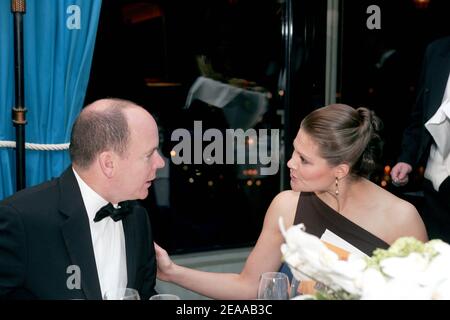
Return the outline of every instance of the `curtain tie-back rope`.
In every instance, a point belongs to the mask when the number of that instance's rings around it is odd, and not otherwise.
[[[45,144],[29,143],[25,143],[25,147],[26,149],[43,151],[52,151],[65,150],[69,149],[69,147],[70,143],[56,144]],[[14,141],[0,141],[0,148],[15,148],[16,146],[16,142]]]

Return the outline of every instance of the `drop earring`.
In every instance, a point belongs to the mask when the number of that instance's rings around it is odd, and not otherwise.
[[[339,195],[338,180],[337,176],[335,182],[335,196],[338,197]]]

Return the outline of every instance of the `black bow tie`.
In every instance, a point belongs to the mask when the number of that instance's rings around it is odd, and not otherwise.
[[[110,203],[109,203],[101,208],[99,210],[96,214],[94,219],[94,223],[100,221],[104,218],[110,216],[114,221],[118,221],[122,219],[128,214],[130,213],[133,206],[131,201],[122,201],[124,202],[119,202],[118,207],[119,208],[114,208],[114,206]]]

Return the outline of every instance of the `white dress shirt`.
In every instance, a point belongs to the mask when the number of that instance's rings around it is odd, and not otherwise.
[[[449,76],[443,100],[441,105],[435,114],[427,122],[425,126],[432,136],[434,140],[434,142],[431,147],[426,169],[424,175],[427,179],[431,181],[435,190],[438,191],[441,184],[450,174],[450,76]]]
[[[100,286],[103,298],[106,291],[127,287],[127,270],[126,259],[125,238],[123,228],[122,221],[115,222],[111,217],[107,217],[98,222],[93,221],[96,214],[99,209],[109,203],[87,185],[76,172],[74,168],[73,171],[77,180],[88,216],[97,270],[99,278]]]

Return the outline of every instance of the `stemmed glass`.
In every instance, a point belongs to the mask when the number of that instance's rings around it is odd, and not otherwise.
[[[279,272],[266,272],[261,275],[258,291],[257,298],[264,300],[289,300],[289,281],[287,275],[283,273]]]
[[[149,300],[180,300],[180,297],[176,295],[172,294],[157,294],[152,296],[151,296]]]
[[[134,289],[130,288],[117,288],[115,289],[107,290],[104,295],[104,300],[140,300],[140,297],[138,291]]]
[[[301,281],[294,277],[292,277],[290,288],[290,298],[292,299],[299,296],[303,294],[303,292],[301,292]]]

